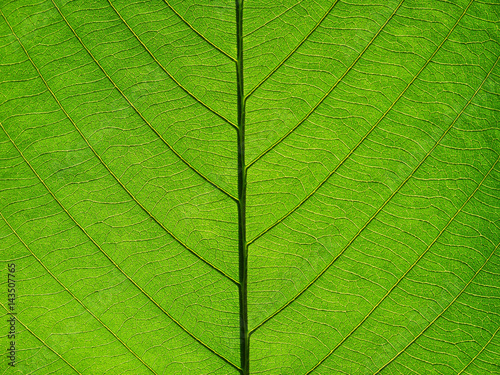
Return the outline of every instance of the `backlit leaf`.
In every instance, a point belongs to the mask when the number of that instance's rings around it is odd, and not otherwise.
[[[500,374],[500,142],[500,27],[500,2],[472,0],[137,0],[4,0],[0,2],[0,197],[2,355],[1,374],[219,374]],[[15,316],[15,338],[9,337],[10,317]],[[7,354],[14,344],[15,367]],[[10,292],[9,276],[15,278],[15,292]]]

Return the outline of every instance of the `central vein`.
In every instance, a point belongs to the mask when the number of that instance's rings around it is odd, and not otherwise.
[[[243,0],[236,0],[237,54],[236,70],[237,78],[237,96],[238,128],[237,132],[238,142],[238,240],[239,262],[239,298],[240,352],[242,375],[249,375],[249,338],[248,321],[247,302],[248,250],[246,238],[246,189],[247,181],[245,161],[245,108],[243,76]]]

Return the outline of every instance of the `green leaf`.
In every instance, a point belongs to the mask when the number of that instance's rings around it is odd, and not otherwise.
[[[1,374],[391,374],[500,374],[500,115],[500,2],[472,0],[279,0],[138,0],[4,0],[0,5],[0,200],[2,354]]]

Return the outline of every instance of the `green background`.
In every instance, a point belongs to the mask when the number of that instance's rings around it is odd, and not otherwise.
[[[248,313],[250,374],[500,374],[500,182],[500,65],[500,1],[346,0],[244,0],[242,25],[243,80],[237,81],[237,20],[234,0],[88,0],[0,0],[0,229],[2,352],[7,350],[7,263],[17,263],[17,366],[9,369],[5,354],[0,358],[0,374],[238,374],[240,366],[239,248],[237,132],[245,132],[246,198],[246,236],[248,244]],[[237,114],[244,104],[245,127]]]

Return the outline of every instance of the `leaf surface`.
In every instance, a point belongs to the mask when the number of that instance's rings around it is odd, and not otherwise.
[[[500,99],[500,2],[472,0],[441,1],[239,0],[156,0],[124,1],[11,0],[0,3],[0,221],[2,289],[7,290],[7,264],[16,263],[16,366],[10,369],[7,356],[2,356],[0,373],[47,374],[500,374],[500,193]],[[8,300],[1,300],[2,321],[9,318]],[[5,334],[1,345],[11,345]]]

